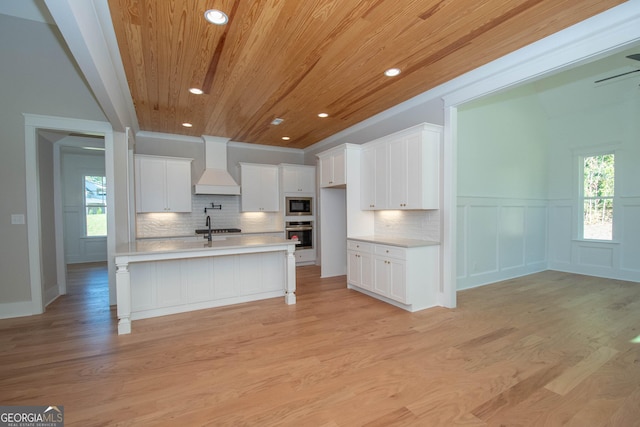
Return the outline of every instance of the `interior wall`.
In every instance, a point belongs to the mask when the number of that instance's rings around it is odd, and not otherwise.
[[[39,138],[37,146],[40,198],[40,216],[41,244],[40,246],[42,265],[41,271],[44,303],[46,305],[59,296],[58,279],[56,260],[55,218],[53,214],[54,206],[54,181],[53,144],[49,141]]]
[[[55,28],[49,25],[0,14],[0,76],[0,130],[0,192],[2,199],[0,206],[0,269],[3,273],[2,284],[0,288],[0,317],[31,314],[31,298],[28,256],[28,243],[26,224],[11,224],[11,214],[26,214],[26,189],[24,120],[22,114],[27,113],[105,121],[105,116],[71,59],[70,55]]]
[[[638,118],[640,114],[640,101],[638,95],[617,104],[611,104],[593,109],[577,111],[550,119],[551,140],[549,156],[549,180],[550,216],[549,243],[550,253],[549,265],[551,269],[640,282],[640,192],[640,126]],[[610,242],[585,241],[580,234],[581,211],[577,200],[579,176],[578,155],[607,148],[614,149],[615,155],[614,241]]]
[[[464,289],[547,269],[547,166],[549,143],[547,117],[531,87],[521,87],[462,106],[458,111],[457,220],[457,288]]]

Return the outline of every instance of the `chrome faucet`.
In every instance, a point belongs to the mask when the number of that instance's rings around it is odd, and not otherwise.
[[[211,220],[210,216],[207,216],[206,219],[206,225],[208,228],[207,240],[210,241],[212,241],[212,233],[211,224]]]

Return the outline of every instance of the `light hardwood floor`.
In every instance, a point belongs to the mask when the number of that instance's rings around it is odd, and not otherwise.
[[[437,308],[411,314],[345,288],[345,276],[320,280],[317,266],[298,268],[298,304],[287,307],[281,298],[134,322],[133,334],[117,337],[115,312],[107,307],[106,272],[101,264],[74,266],[69,271],[69,294],[51,304],[44,315],[0,321],[0,405],[64,405],[67,426],[243,425],[256,426],[455,426],[640,426],[640,344],[631,341],[640,335],[640,284],[549,271],[458,293],[458,309]]]

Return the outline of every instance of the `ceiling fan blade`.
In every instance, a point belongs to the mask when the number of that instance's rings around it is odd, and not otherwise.
[[[631,54],[633,55],[628,55],[627,58],[635,60],[640,61],[640,54]]]
[[[593,83],[598,83],[612,79],[626,75],[638,72],[640,72],[640,69],[636,70],[635,70],[612,76],[598,80],[597,80]]]

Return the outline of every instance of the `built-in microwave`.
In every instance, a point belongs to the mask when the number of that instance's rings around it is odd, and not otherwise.
[[[294,216],[313,215],[313,197],[285,197],[286,209],[286,216]]]

